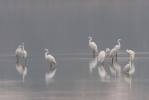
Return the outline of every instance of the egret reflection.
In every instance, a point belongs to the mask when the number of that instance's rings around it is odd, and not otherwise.
[[[124,79],[126,83],[130,84],[130,89],[131,87],[131,76],[127,73],[123,73]]]
[[[118,61],[119,60],[114,59],[116,60],[113,60],[113,63],[117,72],[118,72],[118,75],[121,75],[121,67]]]
[[[113,63],[110,63],[109,66],[111,73],[116,76],[116,69]]]
[[[57,68],[50,68],[48,72],[45,74],[46,84],[49,85],[49,82],[53,82],[53,77],[54,77],[57,70]]]
[[[98,56],[94,57],[96,58],[92,58],[89,64],[90,73],[92,73],[92,70],[95,69],[98,61],[96,60],[98,60]]]
[[[19,62],[20,61],[16,61],[16,68],[20,75],[21,74],[23,77],[23,83],[25,81],[25,77],[27,74],[27,67],[26,66],[22,66]]]
[[[118,73],[118,75],[121,75],[121,67],[118,61],[119,60],[114,59],[112,64],[111,62],[109,65],[109,66],[111,73],[116,76],[116,73]]]
[[[105,80],[110,78],[110,77],[107,73],[103,65],[100,65],[98,68],[98,72],[100,77],[102,81],[106,81]]]

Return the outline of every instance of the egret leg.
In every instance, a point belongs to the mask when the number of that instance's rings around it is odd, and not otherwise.
[[[26,57],[25,59],[25,66],[26,64]]]
[[[112,58],[112,65],[113,63],[113,56]]]
[[[50,68],[52,68],[52,64],[50,62]]]
[[[15,56],[17,57],[17,61],[19,61],[19,56]]]
[[[93,50],[93,57],[95,57],[95,50]]]
[[[101,65],[105,66],[104,65],[104,61],[100,63],[102,64]]]
[[[117,59],[117,52],[116,54],[116,61]]]

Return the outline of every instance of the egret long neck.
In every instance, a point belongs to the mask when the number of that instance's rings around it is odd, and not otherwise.
[[[104,51],[105,53],[105,57],[107,55],[108,51]]]
[[[22,45],[22,50],[24,50],[24,45]]]
[[[89,45],[91,43],[92,39],[91,37],[89,40]]]
[[[130,58],[129,64],[131,70],[132,67],[132,60]]]
[[[120,44],[120,40],[118,40],[118,45],[121,46]]]
[[[45,58],[47,58],[48,54],[48,50],[46,53],[45,51]]]

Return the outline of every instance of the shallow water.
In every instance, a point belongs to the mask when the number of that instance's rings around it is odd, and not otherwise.
[[[138,100],[142,99],[146,100],[149,99],[148,94],[149,96],[149,75],[148,71],[149,69],[148,65],[149,55],[145,55],[148,57],[136,57],[134,61],[135,68],[135,72],[131,76],[127,75],[124,76],[120,70],[122,71],[124,67],[128,62],[127,58],[123,57],[119,57],[117,61],[115,59],[114,63],[116,67],[115,70],[110,70],[110,66],[111,60],[107,58],[105,60],[104,66],[101,66],[99,62],[97,62],[96,58],[92,58],[92,56],[88,55],[83,55],[81,58],[78,54],[78,60],[77,56],[73,56],[76,54],[69,55],[65,55],[64,54],[62,58],[60,53],[54,56],[58,63],[57,65],[53,65],[51,70],[49,64],[44,58],[44,56],[29,56],[27,59],[27,65],[25,66],[23,57],[22,59],[21,57],[19,62],[16,62],[15,56],[3,56],[3,60],[0,61],[1,64],[0,69],[0,99],[5,100],[11,99],[13,100],[17,99],[26,100],[26,99],[31,100],[39,100],[43,99],[46,100],[50,99],[55,100],[71,100],[69,99],[78,100],[90,100],[92,99],[97,100],[101,99],[110,100],[111,98],[115,100]],[[108,76],[109,77],[105,77],[105,70]],[[128,55],[122,54],[126,57]],[[46,79],[46,73],[48,79]],[[24,80],[22,79],[24,75]]]

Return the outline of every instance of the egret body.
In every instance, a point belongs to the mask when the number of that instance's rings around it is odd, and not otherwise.
[[[93,51],[93,57],[95,57],[95,52],[98,53],[97,45],[93,42],[92,41],[92,37],[88,37],[89,39],[89,46]]]
[[[17,50],[16,49],[15,55],[17,59],[18,60],[19,60],[19,56],[20,56],[22,52],[21,46],[20,44]]]
[[[115,46],[116,50],[116,60],[117,58],[117,54],[121,47],[120,41],[122,40],[120,39],[118,39],[117,43],[118,41],[118,45]]]
[[[128,59],[131,59],[133,61],[135,56],[135,52],[131,50],[126,50],[126,51],[129,55],[130,58]]]
[[[129,60],[129,64],[127,64],[124,68],[123,73],[126,74],[124,73],[133,74],[135,72],[135,68],[134,64],[130,58]]]
[[[112,58],[112,62],[113,64],[113,59],[116,54],[116,48],[115,48],[111,49],[111,50],[109,54],[109,58]]]
[[[107,48],[106,51],[101,51],[98,56],[98,62],[99,60],[101,64],[104,64],[104,60],[107,54],[110,50],[111,49]]]
[[[48,49],[45,49],[46,53],[45,51],[45,58],[48,62],[49,60],[50,66],[52,69],[52,64],[57,64],[55,58],[51,55],[47,53],[49,53]]]
[[[26,65],[26,60],[27,54],[26,50],[24,48],[24,43],[22,43],[22,57],[25,58],[25,63]]]

